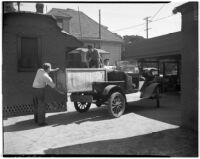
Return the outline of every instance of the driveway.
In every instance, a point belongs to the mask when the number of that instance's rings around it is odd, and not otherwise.
[[[9,118],[3,121],[4,141],[4,155],[95,155],[106,155],[117,156],[121,155],[125,156],[129,155],[134,156],[172,156],[183,157],[198,156],[198,134],[190,130],[180,128],[181,120],[181,111],[180,96],[176,94],[164,94],[161,100],[161,107],[157,109],[155,101],[147,100],[130,103],[126,110],[125,114],[119,118],[113,118],[109,116],[106,106],[98,108],[93,104],[92,107],[87,113],[81,114],[75,111],[72,103],[68,102],[68,112],[52,113],[47,113],[47,119],[48,125],[44,127],[39,127],[33,123],[33,115],[22,116]]]

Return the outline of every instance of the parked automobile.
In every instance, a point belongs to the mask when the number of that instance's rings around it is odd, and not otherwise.
[[[163,74],[159,74],[159,72],[157,68],[151,67],[147,67],[149,68],[143,68],[143,71],[146,72],[151,72],[154,78],[154,80],[160,84],[160,91],[163,92],[171,90],[175,91],[180,90],[180,81],[177,74],[178,73],[177,70],[173,70],[168,73],[164,75]]]
[[[103,68],[70,68],[66,69],[65,68],[65,72],[59,71],[57,73],[56,80],[56,86],[60,89],[65,90],[65,93],[71,93],[70,98],[74,104],[75,108],[78,112],[83,113],[88,111],[92,103],[95,103],[99,107],[105,104],[108,108],[108,112],[114,117],[120,117],[124,112],[127,104],[133,100],[152,99],[156,99],[156,106],[158,107],[160,106],[159,97],[159,90],[158,86],[159,84],[155,82],[147,86],[141,90],[141,88],[145,81],[139,81],[139,72],[135,74],[137,74],[138,79],[139,83],[137,87],[134,86],[132,80],[130,80],[129,74],[123,71],[119,70],[108,71]]]
[[[157,68],[151,67],[147,67],[149,68],[143,68],[143,71],[151,71],[153,76],[159,76],[159,73]]]

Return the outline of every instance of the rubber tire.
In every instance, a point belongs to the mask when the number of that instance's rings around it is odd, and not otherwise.
[[[101,107],[102,104],[98,103],[96,103],[97,108],[98,107]]]
[[[78,102],[74,102],[74,106],[77,112],[78,111],[80,113],[84,113],[88,111],[91,105],[91,103],[84,103]],[[86,105],[83,109],[79,107],[79,103],[83,105],[83,104],[87,104]]]
[[[113,92],[110,96],[110,98],[108,100],[108,111],[110,115],[116,118],[121,117],[119,116],[123,115],[124,111],[125,111],[126,103],[124,96],[119,92]],[[120,98],[122,103],[122,107],[118,113],[113,112],[112,107],[112,105],[113,101],[117,98],[115,97],[119,97]]]

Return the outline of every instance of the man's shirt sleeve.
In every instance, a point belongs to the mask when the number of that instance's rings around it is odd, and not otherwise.
[[[48,74],[47,76],[46,74],[45,79],[46,84],[53,88],[55,88],[56,85],[55,84],[52,79]]]

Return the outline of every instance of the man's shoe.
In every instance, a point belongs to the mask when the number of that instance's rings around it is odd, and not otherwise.
[[[143,92],[141,92],[140,97],[141,98],[143,98]]]
[[[34,114],[34,122],[37,123],[38,123],[38,116]]]

